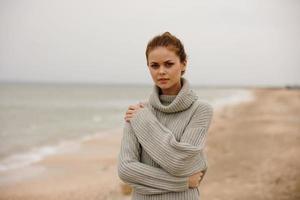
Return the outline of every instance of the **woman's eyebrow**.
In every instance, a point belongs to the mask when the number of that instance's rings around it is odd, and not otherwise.
[[[171,60],[168,60],[164,61],[164,63],[169,62],[174,62]],[[157,62],[151,61],[150,64],[157,64]]]

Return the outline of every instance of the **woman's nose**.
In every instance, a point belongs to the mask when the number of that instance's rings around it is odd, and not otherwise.
[[[159,74],[165,74],[165,70],[164,67],[160,67],[159,70]]]

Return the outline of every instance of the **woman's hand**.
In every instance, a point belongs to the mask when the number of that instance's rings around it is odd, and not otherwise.
[[[199,171],[201,172],[198,172],[194,174],[189,177],[188,182],[190,188],[198,187],[202,179],[203,173],[204,172]]]
[[[133,105],[131,105],[129,106],[124,118],[128,123],[134,116],[139,109],[144,108],[144,104],[140,102],[140,103]]]

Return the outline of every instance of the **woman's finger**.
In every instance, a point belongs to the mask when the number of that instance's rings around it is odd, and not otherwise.
[[[134,114],[135,113],[133,113],[126,114],[126,117],[130,117],[129,118],[133,116]]]
[[[132,110],[136,109],[137,106],[135,105],[131,105],[127,108],[130,110]]]
[[[127,113],[131,113],[136,111],[139,107],[138,105],[136,106],[129,106],[127,111],[125,112]]]
[[[124,120],[128,121],[132,118],[127,116],[123,118],[126,119]]]
[[[135,111],[133,110],[128,110],[127,109],[126,114],[131,114]]]
[[[137,112],[131,112],[133,113],[129,113],[124,116],[127,118],[132,118],[135,114]]]

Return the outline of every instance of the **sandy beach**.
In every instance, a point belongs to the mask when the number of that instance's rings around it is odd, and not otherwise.
[[[215,112],[209,132],[207,143],[207,152],[209,164],[209,168],[200,186],[201,199],[214,200],[233,200],[237,199],[252,200],[293,200],[300,199],[300,114],[300,91],[283,89],[252,89],[255,96],[254,101],[225,106]],[[123,195],[122,190],[122,183],[117,174],[117,157],[122,136],[122,127],[82,142],[79,147],[64,153],[48,156],[43,160],[25,168],[4,172],[0,172],[3,182],[0,182],[0,200],[72,200],[123,200],[130,199],[130,195]]]

